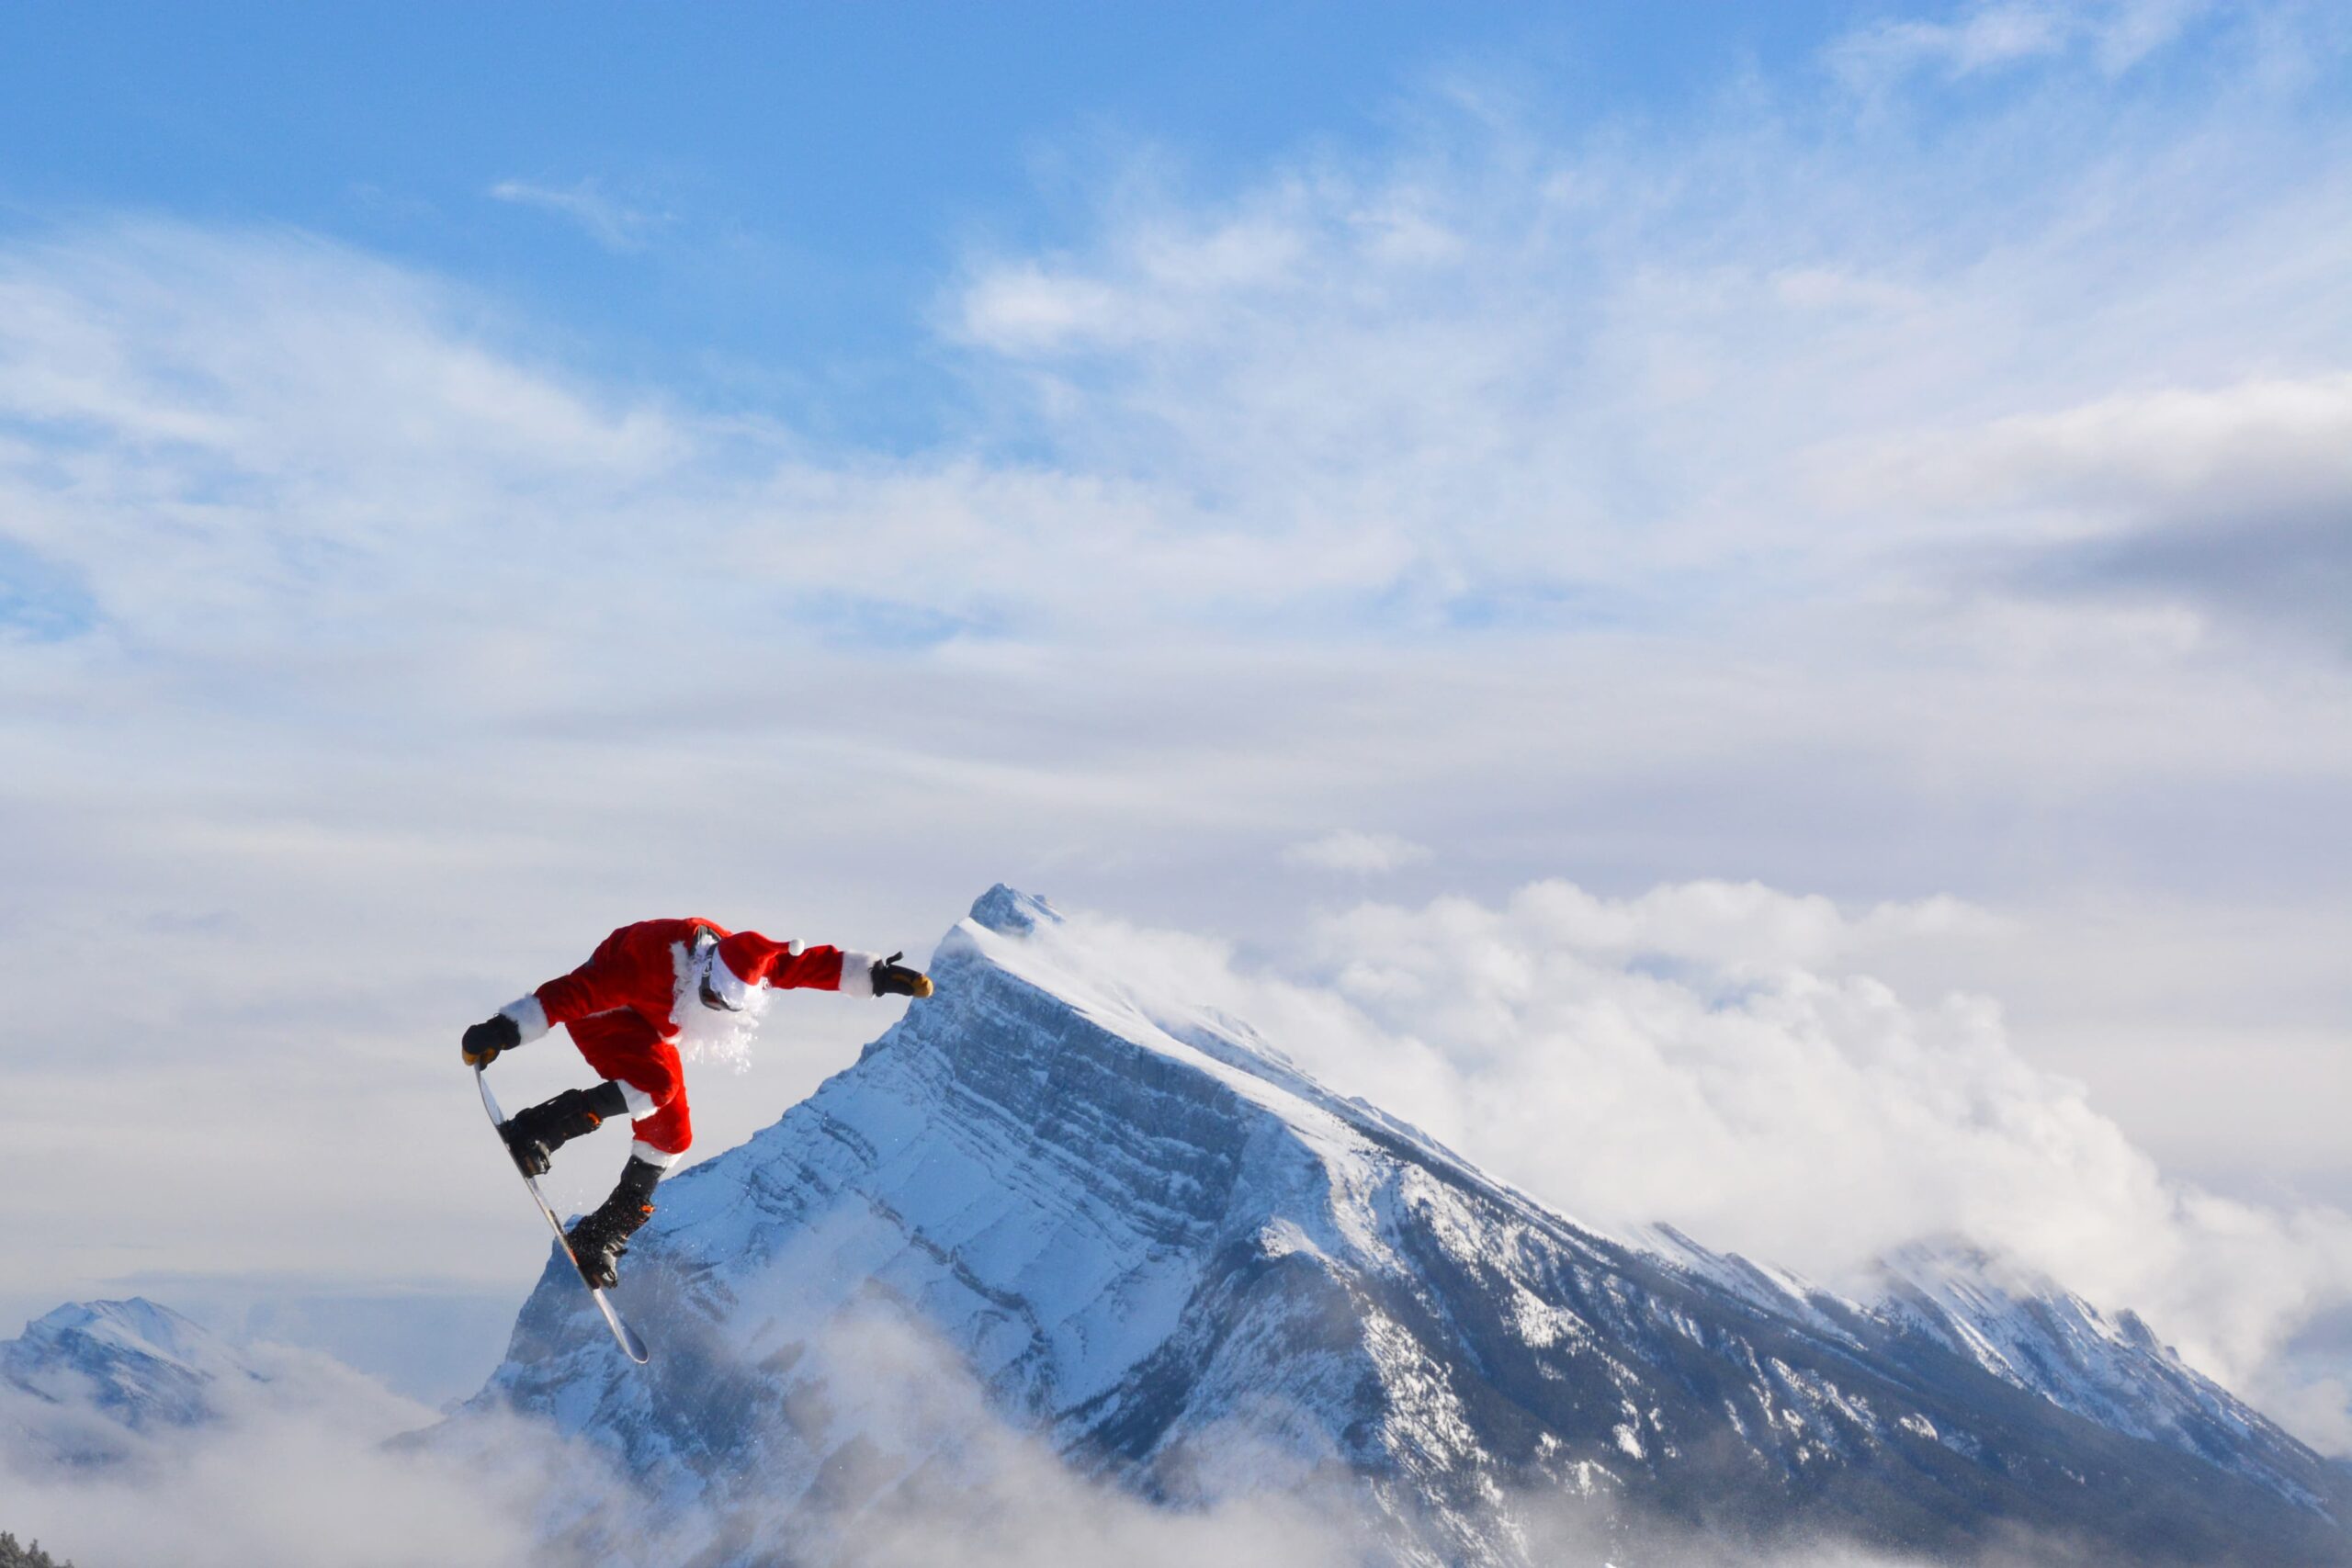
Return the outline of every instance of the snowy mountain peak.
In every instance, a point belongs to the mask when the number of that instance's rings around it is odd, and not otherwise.
[[[968,919],[982,926],[1008,936],[1028,932],[1041,923],[1062,924],[1065,918],[1047,900],[1000,883],[992,886],[973,904]]]
[[[67,1303],[28,1324],[21,1337],[0,1343],[0,1382],[51,1405],[93,1404],[113,1421],[133,1431],[201,1424],[214,1414],[214,1392],[220,1382],[255,1376],[226,1345],[189,1319],[142,1298]]]
[[[223,1353],[219,1342],[190,1319],[141,1297],[65,1303],[27,1325],[22,1343],[62,1348],[77,1341],[82,1345],[170,1360],[194,1368],[196,1363],[218,1363]]]
[[[999,884],[975,903],[973,915],[953,928],[933,954],[933,971],[944,988],[986,996],[1007,983],[1075,1013],[1130,1045],[1210,1075],[1280,1114],[1318,1125],[1352,1115],[1351,1105],[1303,1074],[1251,1025],[1199,1001],[1189,987],[1191,973],[1208,950],[1188,951],[1111,921],[1070,919],[1044,898]],[[963,997],[943,997],[952,1009],[967,1005]]]

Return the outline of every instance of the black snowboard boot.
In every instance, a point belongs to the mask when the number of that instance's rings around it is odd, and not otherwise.
[[[499,1131],[518,1169],[528,1178],[545,1175],[550,1168],[550,1156],[565,1143],[595,1129],[607,1118],[626,1114],[627,1106],[618,1083],[607,1081],[591,1089],[570,1089],[541,1104],[526,1108],[501,1124]]]
[[[632,1156],[613,1192],[597,1210],[577,1221],[566,1236],[582,1277],[592,1287],[611,1288],[617,1282],[616,1261],[626,1252],[628,1240],[655,1212],[650,1197],[662,1169]]]

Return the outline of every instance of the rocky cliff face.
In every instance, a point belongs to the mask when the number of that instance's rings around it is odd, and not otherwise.
[[[2129,1317],[2114,1321],[1951,1248],[1894,1260],[1883,1302],[1846,1302],[1666,1233],[1635,1246],[1549,1213],[1383,1114],[1321,1089],[1242,1023],[1136,990],[1043,902],[998,887],[948,934],[931,964],[940,990],[778,1124],[664,1187],[660,1213],[634,1247],[620,1297],[654,1348],[643,1371],[615,1357],[582,1291],[552,1265],[518,1320],[508,1358],[471,1410],[517,1409],[608,1451],[644,1490],[643,1538],[596,1542],[605,1553],[720,1564],[837,1556],[863,1516],[978,1462],[987,1429],[1033,1432],[1069,1466],[1140,1496],[1182,1508],[1263,1489],[1308,1489],[1375,1526],[1375,1554],[1404,1562],[1550,1562],[1543,1523],[1566,1510],[1598,1525],[1623,1564],[1670,1532],[1750,1544],[1832,1534],[1953,1558],[2028,1531],[2152,1562],[2352,1562],[2352,1501],[2339,1472],[2177,1362]]]

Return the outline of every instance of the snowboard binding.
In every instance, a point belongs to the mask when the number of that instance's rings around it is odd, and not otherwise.
[[[626,1253],[628,1241],[655,1212],[650,1197],[661,1175],[661,1168],[633,1156],[625,1168],[618,1185],[600,1207],[577,1222],[565,1237],[583,1280],[596,1289],[610,1289],[617,1283],[617,1259]]]
[[[608,1117],[625,1114],[627,1107],[618,1084],[608,1081],[592,1089],[570,1089],[543,1103],[525,1109],[499,1127],[499,1133],[519,1171],[527,1178],[548,1174],[553,1153],[564,1144],[594,1130]]]

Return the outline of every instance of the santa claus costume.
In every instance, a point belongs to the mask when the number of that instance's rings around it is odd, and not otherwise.
[[[526,1175],[543,1175],[556,1148],[619,1115],[629,1118],[634,1140],[618,1187],[600,1208],[575,1224],[568,1237],[584,1277],[600,1287],[613,1284],[628,1238],[651,1215],[653,1186],[689,1147],[692,1131],[679,1042],[704,1021],[748,1024],[771,991],[801,987],[854,995],[929,997],[929,977],[889,956],[730,931],[705,919],[646,920],[614,931],[576,970],[544,984],[464,1032],[463,1054],[468,1065],[482,1068],[500,1054],[564,1026],[585,1060],[605,1080],[593,1089],[570,1090],[513,1116],[501,1129],[516,1164]]]

